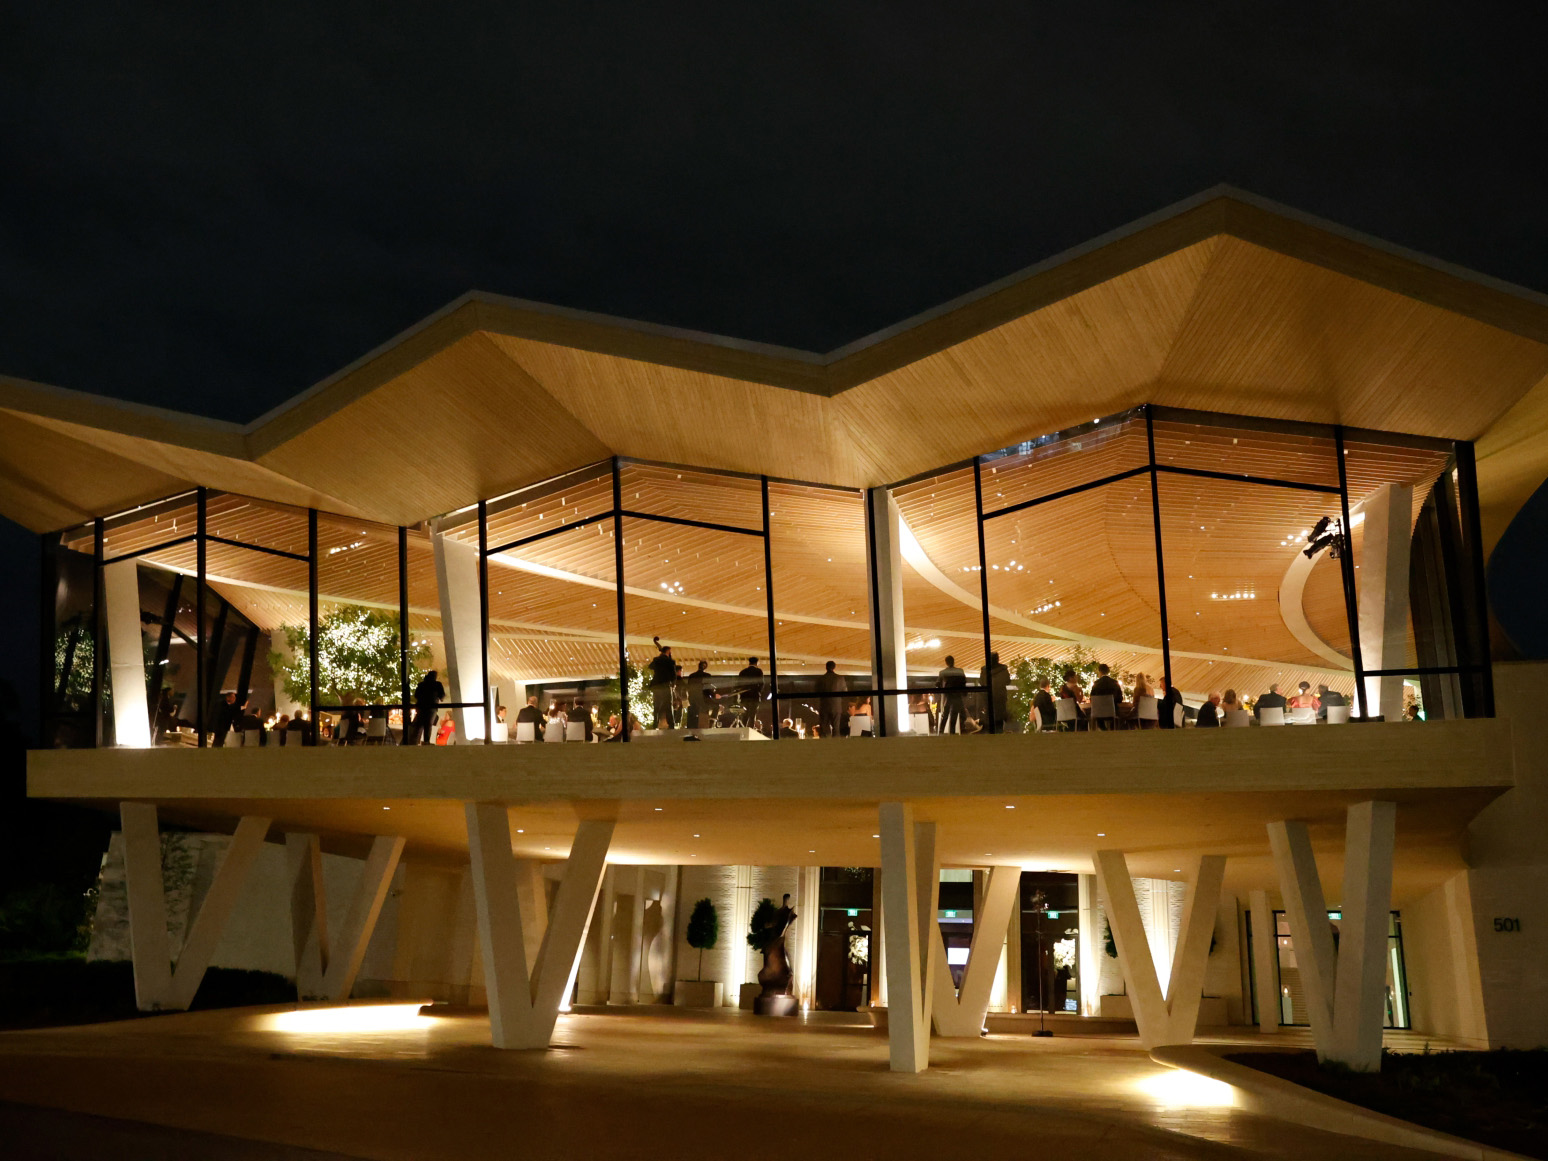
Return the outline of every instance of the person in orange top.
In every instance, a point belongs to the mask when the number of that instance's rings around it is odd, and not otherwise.
[[[454,720],[451,714],[443,714],[440,721],[434,744],[442,746],[450,744],[455,728]]]
[[[1299,684],[1299,692],[1288,700],[1288,706],[1292,709],[1308,708],[1317,709],[1320,704],[1319,699],[1310,690],[1310,683],[1302,680]]]

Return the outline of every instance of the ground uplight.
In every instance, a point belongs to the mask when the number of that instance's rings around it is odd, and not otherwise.
[[[1233,1086],[1183,1069],[1171,1069],[1136,1081],[1136,1088],[1165,1108],[1228,1108],[1236,1105],[1236,1091]]]
[[[419,1014],[423,1001],[399,1004],[379,1004],[301,1009],[274,1014],[265,1018],[264,1025],[268,1030],[298,1034],[356,1034],[424,1029],[428,1022]]]

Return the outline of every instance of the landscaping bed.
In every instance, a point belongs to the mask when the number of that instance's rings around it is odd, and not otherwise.
[[[1329,1096],[1435,1130],[1513,1152],[1548,1159],[1548,1050],[1483,1052],[1383,1053],[1381,1072],[1367,1074],[1319,1066],[1314,1052],[1231,1053],[1226,1060],[1256,1069]]]
[[[121,961],[87,961],[81,957],[61,956],[0,961],[0,1030],[93,1023],[147,1016],[136,1008],[131,964]],[[267,972],[208,968],[192,1006],[194,1010],[292,1002],[297,998],[294,985],[281,976]]]

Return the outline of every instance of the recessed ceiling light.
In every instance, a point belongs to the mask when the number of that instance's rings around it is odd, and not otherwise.
[[[1105,832],[1097,832],[1097,837],[1106,837],[1106,836]]]
[[[809,854],[814,854],[817,852],[813,849],[808,851]]]
[[[391,808],[388,806],[384,806],[381,808],[385,811],[389,811]]]
[[[657,812],[660,812],[665,808],[657,807],[653,809]]]
[[[1009,810],[1013,810],[1016,808],[1014,804],[1006,804],[1005,809]]]
[[[693,836],[695,838],[699,838],[702,836],[698,833],[694,833]]]
[[[879,834],[872,834],[871,838],[875,839],[879,839]]]

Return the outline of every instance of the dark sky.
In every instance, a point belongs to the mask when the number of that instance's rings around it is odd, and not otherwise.
[[[877,4],[443,4],[21,4],[0,0],[0,372],[241,421],[254,418],[470,288],[813,349],[831,348],[1223,181],[1456,263],[1548,292],[1548,190],[1539,173],[1548,136],[1541,34],[1530,4]],[[34,543],[10,529],[0,541],[3,592],[31,593]],[[0,644],[18,683],[29,686],[36,628],[11,617]]]

